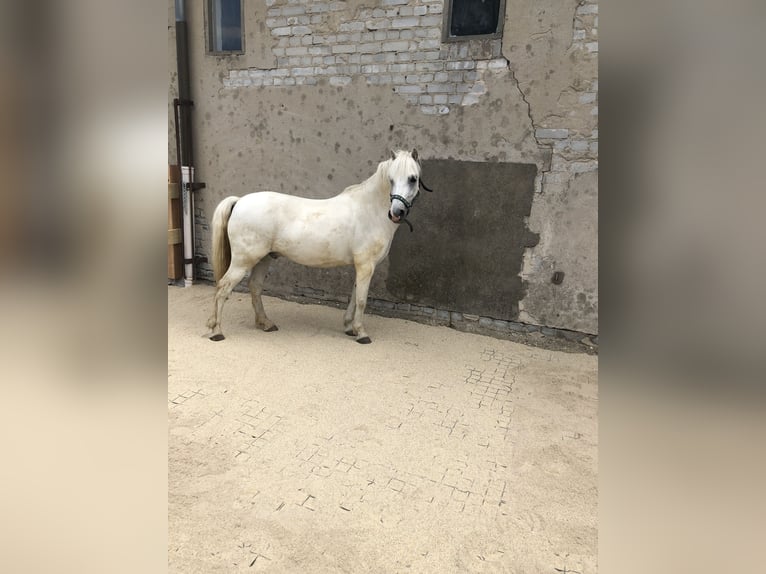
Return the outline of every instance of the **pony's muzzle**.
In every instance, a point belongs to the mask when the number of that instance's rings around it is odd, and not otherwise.
[[[402,201],[398,198],[394,197],[391,202],[389,213],[389,217],[394,223],[399,223],[401,219],[406,217],[409,211],[408,206]]]

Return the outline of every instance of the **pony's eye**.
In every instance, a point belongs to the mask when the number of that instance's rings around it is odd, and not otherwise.
[[[417,180],[417,177],[413,175],[409,177],[409,183],[410,183],[414,184]]]

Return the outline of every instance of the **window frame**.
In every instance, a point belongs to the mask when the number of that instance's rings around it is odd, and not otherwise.
[[[207,55],[222,56],[236,56],[245,54],[245,36],[244,0],[239,0],[240,4],[240,42],[241,48],[238,50],[215,50],[213,44],[214,44],[215,32],[214,27],[215,23],[215,19],[213,15],[214,6],[213,5],[216,0],[206,0],[205,5],[205,9],[206,49]]]
[[[486,34],[459,36],[454,36],[450,35],[452,12],[452,6],[453,0],[444,0],[442,30],[442,42],[459,42],[473,40],[489,40],[502,38],[505,19],[506,0],[500,0],[498,11],[498,23],[496,31],[492,33]]]

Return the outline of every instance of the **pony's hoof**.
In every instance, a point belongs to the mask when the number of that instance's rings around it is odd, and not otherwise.
[[[212,335],[210,338],[211,341],[221,341],[225,339],[225,336],[222,334],[214,334],[216,335]]]
[[[372,342],[369,336],[366,336],[356,340],[357,343],[364,344],[369,344]]]
[[[264,329],[264,332],[274,332],[279,330],[277,325],[273,325],[269,327]]]
[[[349,336],[356,336],[356,333],[352,330],[350,329],[345,331],[345,334]]]

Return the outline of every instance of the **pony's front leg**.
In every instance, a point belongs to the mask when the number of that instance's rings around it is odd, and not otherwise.
[[[364,344],[368,344],[372,342],[370,338],[365,332],[362,324],[362,320],[365,309],[369,286],[375,267],[374,263],[356,263],[356,279],[355,288],[353,293],[354,297],[355,307],[353,314],[352,327],[353,331],[356,335],[358,343]]]
[[[356,284],[354,284],[350,297],[349,304],[344,314],[344,331],[347,335],[352,336],[357,336],[353,329],[352,324],[353,319],[356,307]]]

